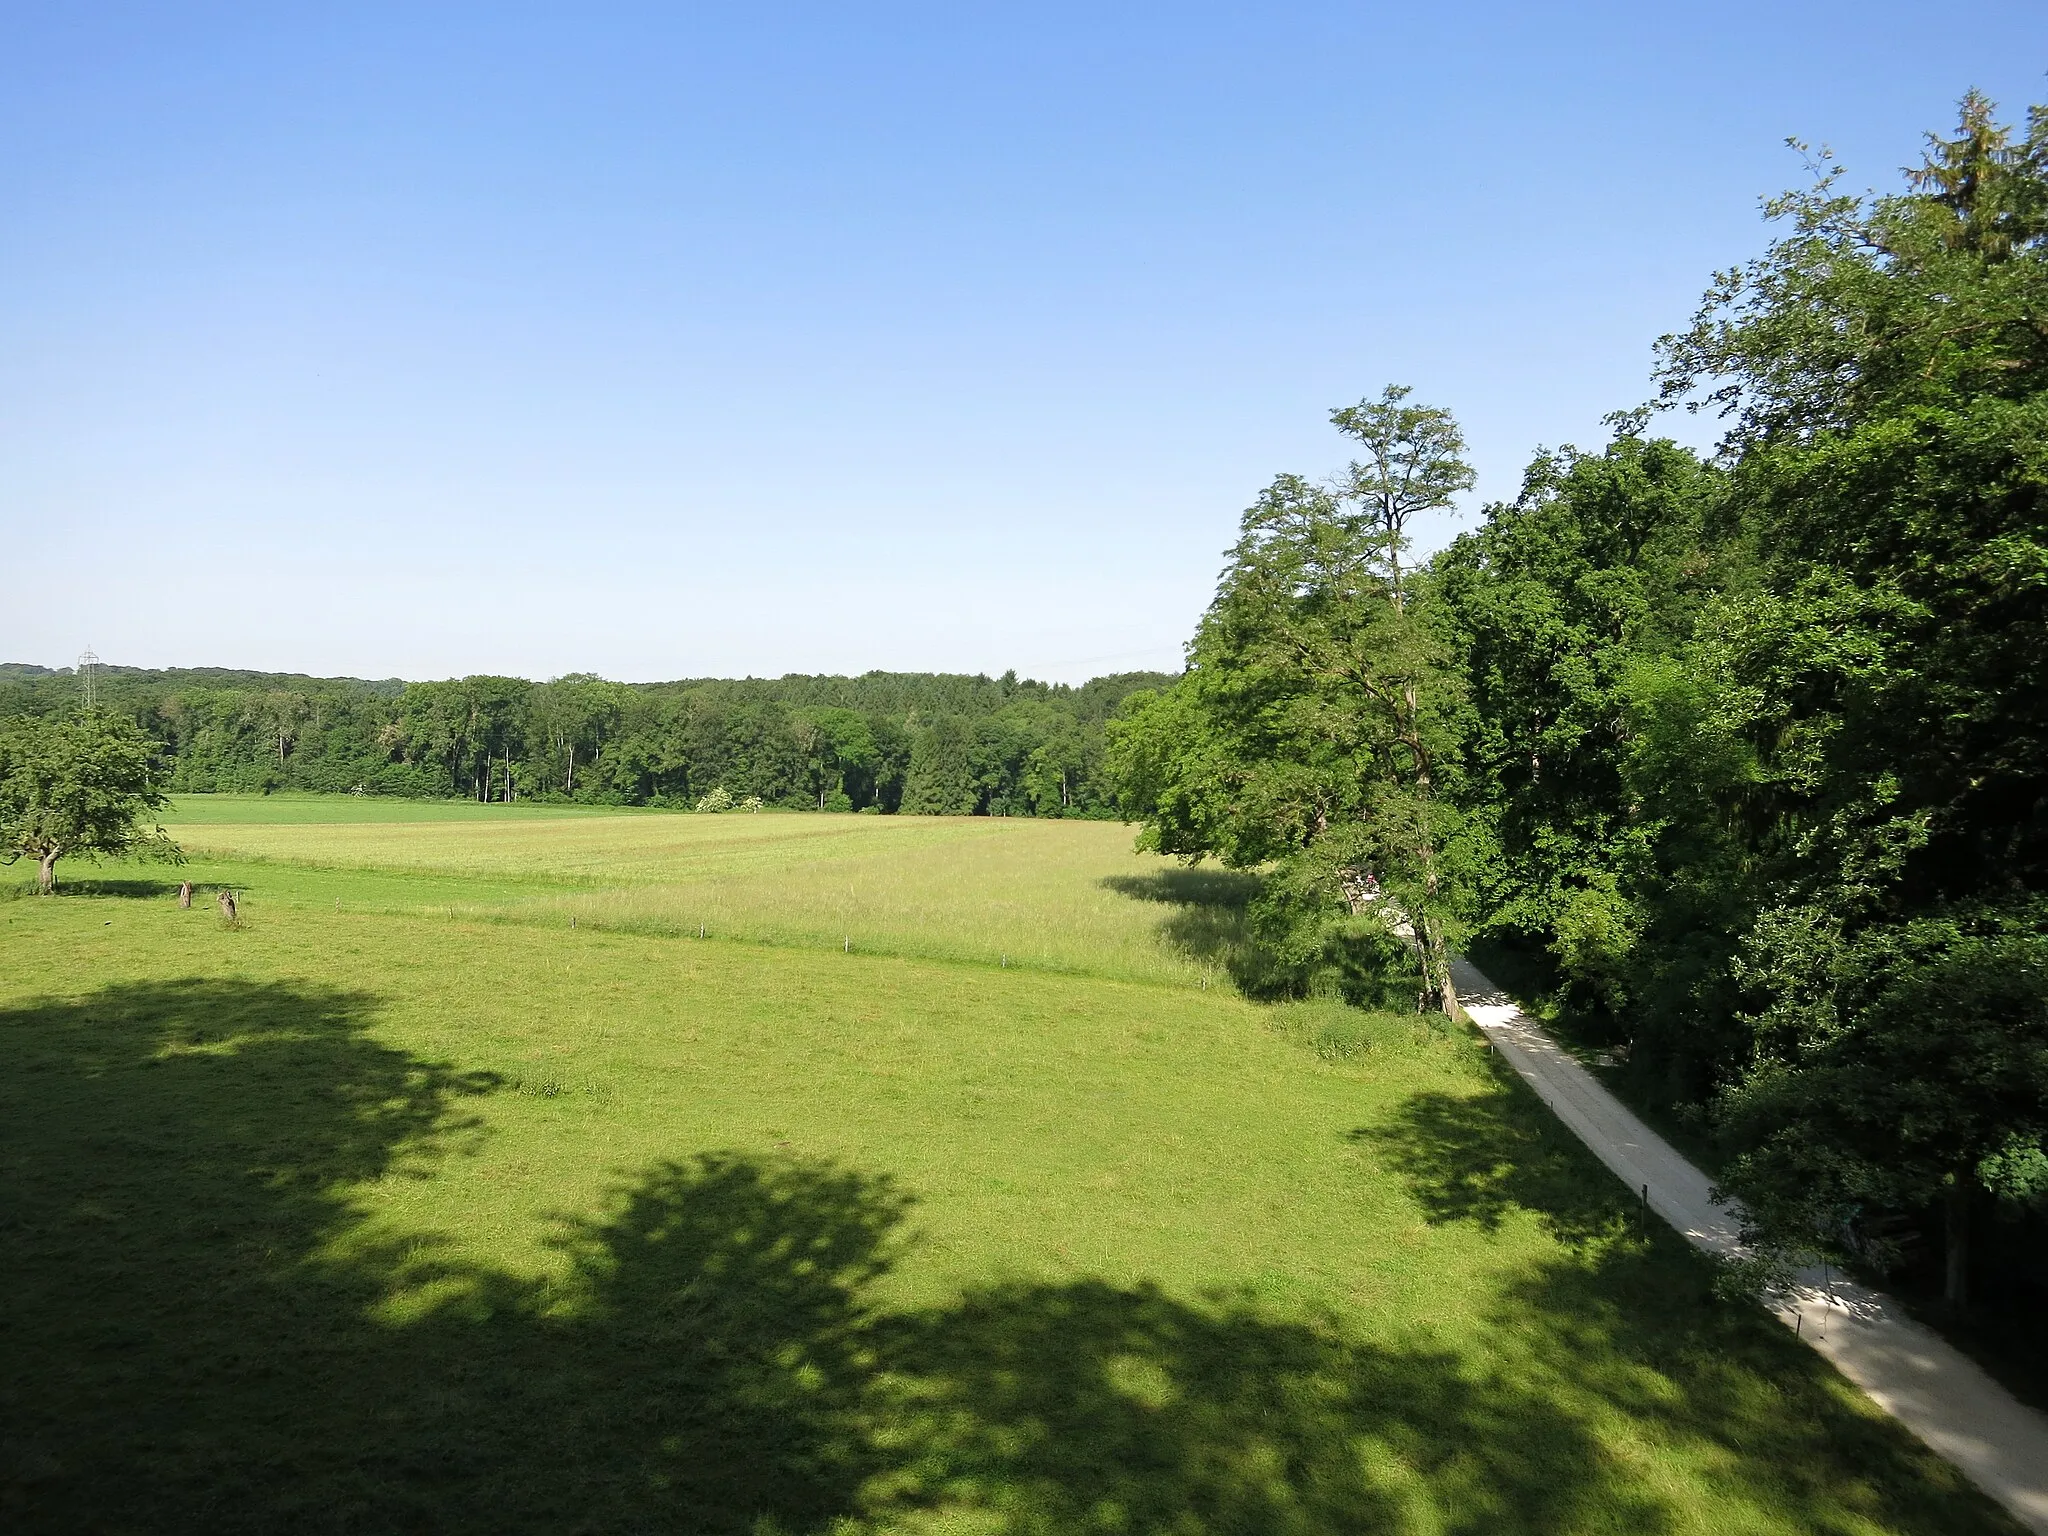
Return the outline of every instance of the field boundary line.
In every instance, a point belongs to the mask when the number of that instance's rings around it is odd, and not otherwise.
[[[1900,1302],[1883,1292],[1813,1270],[1766,1304],[1776,1318],[1942,1457],[1947,1459],[2030,1530],[2048,1536],[2048,1416],[2022,1403],[1967,1356],[1908,1314]],[[1722,1259],[1743,1255],[1738,1214],[1713,1202],[1708,1177],[1636,1116],[1472,964],[1461,959],[1452,963],[1459,1001],[1476,1026],[1564,1124],[1633,1192],[1695,1247]]]

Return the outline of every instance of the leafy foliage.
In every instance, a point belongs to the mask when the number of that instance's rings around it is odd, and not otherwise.
[[[1790,230],[1757,261],[1717,277],[1692,328],[1662,343],[1662,403],[1718,411],[1729,425],[1719,465],[1703,465],[1668,443],[1642,441],[1639,415],[1604,454],[1540,457],[1522,496],[1438,561],[1444,627],[1459,655],[1476,718],[1469,805],[1497,839],[1482,919],[1490,931],[1543,949],[1563,1005],[1628,1049],[1637,1087],[1668,1104],[1705,1107],[1759,1240],[1782,1251],[1847,1248],[1882,1257],[1895,1223],[1943,1207],[1949,1302],[1964,1305],[1971,1213],[1989,1198],[2035,1199],[2048,1157],[2048,979],[2038,947],[2048,883],[2048,113],[2017,137],[1973,94],[1953,139],[1936,137],[1905,192],[1858,199],[1823,158],[1815,186],[1769,205]]]
[[[1725,478],[1673,443],[1625,433],[1599,456],[1564,450],[1537,458],[1515,503],[1489,508],[1484,527],[1459,539],[1436,561],[1438,625],[1459,660],[1472,706],[1467,803],[1493,845],[1482,888],[1487,928],[1546,946],[1559,979],[1581,1008],[1612,1018],[1637,998],[1638,942],[1655,915],[1641,896],[1665,842],[1665,823],[1646,802],[1641,769],[1640,709],[1661,675],[1654,665],[1685,643],[1701,605],[1741,570],[1719,527]]]
[[[1714,290],[1691,332],[1666,343],[1666,396],[1701,389],[1733,418],[1734,493],[1757,536],[1762,590],[1714,616],[1701,671],[1729,735],[1748,749],[1749,770],[1704,805],[1734,812],[1745,830],[1751,919],[1734,972],[1754,1043],[1749,1061],[1731,1063],[1718,1118],[1737,1155],[1727,1175],[1770,1234],[1786,1242],[1815,1233],[1811,1202],[1870,1200],[1909,1207],[1947,1189],[1964,1208],[1987,1168],[2027,1165],[2048,1129],[2048,981],[2034,948],[2048,872],[2048,115],[2038,109],[2018,142],[1972,94],[1953,140],[1934,137],[1909,192],[1865,200],[1838,193],[1835,172],[1776,206],[1794,231]],[[1949,1300],[1965,1301],[1963,1275],[1951,1265]]]
[[[1368,457],[1334,487],[1283,474],[1247,510],[1216,595],[1190,647],[1187,674],[1169,693],[1139,698],[1112,730],[1113,765],[1129,806],[1145,818],[1141,845],[1194,860],[1213,854],[1232,867],[1275,866],[1252,915],[1273,961],[1273,988],[1300,991],[1326,976],[1349,995],[1383,993],[1398,946],[1389,937],[1411,935],[1423,993],[1449,1011],[1448,945],[1459,911],[1456,861],[1461,822],[1452,799],[1459,771],[1460,701],[1433,634],[1403,575],[1409,517],[1471,482],[1455,423],[1442,410],[1404,405],[1407,390],[1393,388],[1376,401],[1332,413],[1337,426],[1365,444]]]
[[[1165,680],[1153,673],[1101,678],[1077,688],[1003,678],[903,674],[625,685],[578,673],[539,683],[493,675],[415,684],[208,671],[153,673],[103,668],[102,690],[112,708],[148,731],[165,763],[164,787],[173,791],[307,790],[497,801],[545,799],[690,807],[715,789],[789,809],[896,811],[902,807],[912,756],[959,740],[950,779],[916,794],[912,808],[990,815],[1106,816],[1114,809],[1101,772],[1105,720],[1132,690]],[[62,715],[76,706],[76,684],[71,675],[11,664],[0,668],[0,714]]]
[[[2013,910],[1988,905],[1845,930],[1838,916],[1815,911],[1777,910],[1760,920],[1753,982],[1770,1002],[1759,1016],[1756,1063],[1722,1094],[1721,1127],[1739,1151],[1726,1173],[1766,1237],[1825,1233],[1862,1212],[1908,1210],[1946,1200],[1961,1181],[1974,1180],[2009,1198],[2027,1198],[2046,1186],[2048,1118],[2048,902]]]
[[[1655,407],[1620,414],[1604,451],[1539,453],[1519,494],[1417,573],[1402,560],[1407,515],[1469,486],[1453,421],[1394,390],[1334,417],[1367,451],[1329,486],[1283,476],[1254,505],[1176,686],[1137,697],[1112,734],[1112,766],[1150,847],[1264,872],[1250,915],[1284,987],[1367,968],[1343,958],[1368,874],[1414,919],[1425,973],[1462,922],[1539,960],[1557,1010],[1624,1059],[1636,1092],[1710,1130],[1765,1249],[1896,1254],[1896,1233],[1941,1211],[1948,1301],[1964,1307],[1971,1234],[1992,1199],[2048,1217],[2048,806],[2048,109],[2013,131],[1974,93],[1901,192],[1857,198],[1823,156],[1813,186],[1767,205],[1788,230],[1757,260],[1716,277],[1691,327],[1661,342],[1658,405],[1719,412],[1728,434],[1712,462],[1647,432]]]
[[[168,802],[154,785],[151,742],[132,722],[92,711],[76,719],[16,720],[0,726],[0,862],[11,864],[26,856],[39,864],[39,888],[47,894],[55,889],[55,865],[65,855],[92,858],[125,854],[176,861],[179,851],[159,827],[146,830],[137,824],[147,814],[162,810]]]

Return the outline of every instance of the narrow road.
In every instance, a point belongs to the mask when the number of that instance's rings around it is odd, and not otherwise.
[[[1779,1319],[1939,1454],[1956,1465],[2030,1530],[2048,1535],[2048,1416],[2021,1404],[1972,1361],[1909,1316],[1895,1298],[1814,1270],[1771,1307]],[[1740,1254],[1738,1220],[1710,1199],[1710,1180],[1624,1106],[1472,965],[1455,961],[1454,977],[1462,1005],[1497,1049],[1557,1115],[1632,1191],[1645,1191],[1649,1207],[1696,1246],[1714,1255]]]

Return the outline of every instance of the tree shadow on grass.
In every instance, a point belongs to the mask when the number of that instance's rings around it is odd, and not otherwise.
[[[1108,876],[1100,882],[1103,887],[1127,898],[1164,904],[1175,908],[1160,924],[1160,935],[1172,946],[1198,962],[1221,966],[1237,974],[1250,942],[1245,909],[1261,887],[1259,876],[1246,872],[1206,868],[1172,867],[1137,876]]]
[[[1469,1222],[1493,1232],[1514,1212],[1531,1212],[1552,1236],[1572,1247],[1628,1231],[1637,1209],[1624,1190],[1538,1099],[1512,1080],[1508,1069],[1489,1057],[1487,1088],[1464,1096],[1435,1090],[1411,1095],[1387,1122],[1354,1130],[1349,1139],[1373,1148],[1380,1162],[1401,1177],[1430,1222]]]
[[[1647,1235],[1608,1238],[1568,1262],[1540,1265],[1507,1288],[1491,1321],[1528,1358],[1570,1364],[1559,1389],[1605,1405],[1652,1458],[1683,1452],[1705,1497],[1766,1512],[1784,1529],[1798,1532],[2020,1530],[1992,1501],[1758,1307],[1713,1299],[1711,1265],[1669,1229],[1655,1224]]]
[[[1474,1094],[1417,1093],[1387,1123],[1349,1134],[1401,1178],[1431,1224],[1469,1224],[1494,1232],[1519,1215],[1531,1217],[1567,1251],[1509,1283],[1490,1322],[1526,1360],[1568,1364],[1558,1387],[1612,1406],[1650,1443],[1701,1449],[1709,1486],[1774,1512],[1790,1530],[2017,1530],[1980,1492],[1755,1306],[1716,1300],[1713,1264],[1655,1217],[1645,1219],[1636,1199],[1504,1066],[1490,1061],[1487,1083]]]
[[[863,1292],[885,1267],[905,1201],[884,1182],[834,1170],[712,1157],[652,1168],[599,1219],[562,1224],[569,1278],[548,1284],[451,1261],[431,1244],[372,1241],[375,1184],[419,1176],[484,1132],[475,1107],[498,1081],[416,1058],[376,1040],[371,996],[299,986],[191,979],[0,1011],[0,1233],[0,1524],[24,1531],[672,1530],[751,1532],[762,1519],[803,1530],[849,1510],[877,1458],[857,1409],[872,1379]]]
[[[87,897],[110,897],[134,899],[158,899],[175,896],[179,887],[179,881],[156,878],[137,878],[67,877],[60,868],[58,887],[52,899]],[[44,899],[30,878],[0,888],[0,899]],[[194,882],[194,893],[219,888],[214,885]]]
[[[993,1288],[898,1324],[888,1354],[902,1368],[910,1442],[921,1449],[916,1478],[900,1497],[994,1513],[1003,1532],[1348,1532],[1408,1530],[1549,1532],[1573,1528],[1589,1517],[1637,1532],[1667,1530],[1669,1515],[1656,1492],[1611,1473],[1597,1438],[1580,1418],[1504,1374],[1478,1369],[1448,1350],[1368,1344],[1349,1337],[1333,1319],[1277,1320],[1243,1300],[1193,1307],[1150,1288],[1084,1283]]]
[[[1815,1458],[1813,1509],[1842,1477],[1839,1446],[1739,1401],[1753,1374],[1679,1409],[1659,1400],[1641,1303],[1597,1270],[1531,1278],[1513,1346],[1495,1358],[1357,1340],[1333,1318],[1272,1316],[1247,1301],[1192,1302],[1099,1281],[998,1286],[916,1312],[878,1310],[873,1292],[900,1252],[910,1199],[889,1180],[825,1164],[710,1153],[645,1170],[600,1214],[561,1223],[566,1275],[545,1282],[454,1261],[430,1244],[371,1240],[378,1182],[422,1176],[485,1134],[475,1109],[497,1080],[421,1060],[377,1040],[367,994],[194,979],[0,1010],[0,1287],[0,1520],[12,1531],[878,1532],[945,1510],[980,1531],[1137,1533],[1662,1530],[1673,1522],[1661,1484],[1609,1450],[1594,1400],[1566,1388],[1588,1376],[1675,1435],[1711,1440],[1743,1411],[1759,1426],[1743,1453],[1769,1456],[1766,1430]],[[1987,1529],[1964,1500],[1944,1522],[1884,1492],[1872,1507],[1901,1530]]]

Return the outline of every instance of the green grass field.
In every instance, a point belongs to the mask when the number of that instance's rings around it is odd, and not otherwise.
[[[1131,851],[1132,833],[1122,825],[1094,822],[774,814],[705,816],[650,812],[560,814],[463,802],[407,805],[401,820],[370,822],[379,802],[337,798],[181,797],[168,824],[194,858],[193,877],[286,902],[353,905],[566,927],[570,924],[670,936],[712,935],[772,944],[988,963],[1198,987],[1213,979],[1235,934],[1234,913],[1215,902],[1241,890],[1242,882],[1220,872],[1190,872]]]
[[[221,798],[177,807],[195,878],[245,892],[241,926],[174,906],[165,869],[60,867],[74,894],[0,901],[0,1287],[0,1521],[11,1531],[648,1531],[768,1533],[1987,1532],[2011,1529],[1994,1509],[1757,1311],[1711,1301],[1709,1270],[1668,1231],[1639,1232],[1624,1193],[1462,1029],[1314,1004],[1256,1007],[1213,982],[1243,882],[1132,855],[1128,829],[1100,824],[554,811]]]

